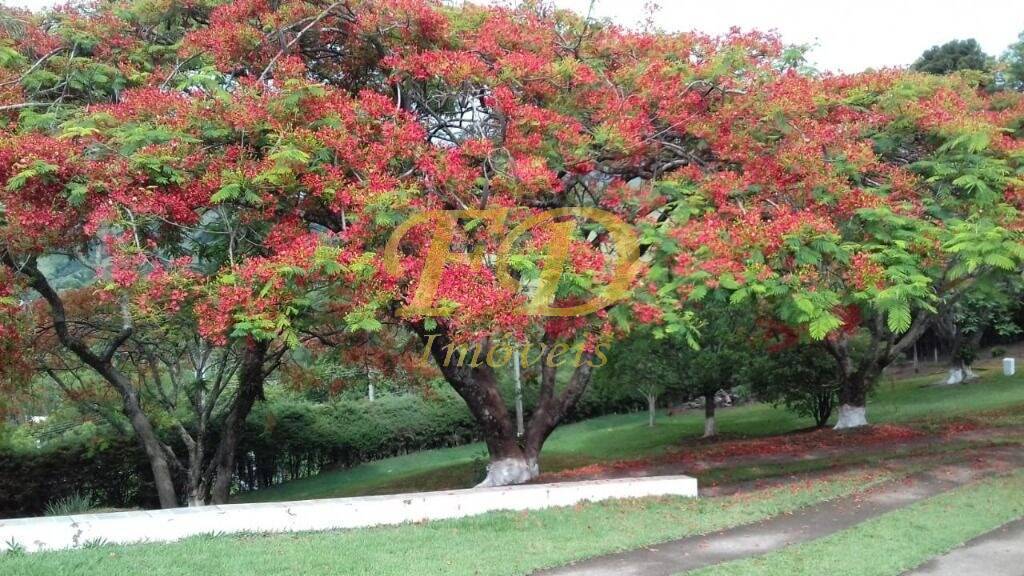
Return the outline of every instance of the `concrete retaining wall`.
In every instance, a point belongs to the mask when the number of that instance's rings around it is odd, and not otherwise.
[[[656,477],[593,481],[363,497],[272,503],[243,504],[160,510],[5,520],[0,519],[0,551],[14,544],[29,552],[70,548],[98,542],[108,543],[167,542],[202,534],[252,532],[291,532],[357,528],[471,516],[499,510],[532,510],[573,505],[585,501],[661,496],[697,497],[697,479],[685,476]]]

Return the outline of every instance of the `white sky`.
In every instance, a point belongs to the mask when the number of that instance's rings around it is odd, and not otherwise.
[[[660,28],[667,30],[698,30],[710,33],[726,32],[733,25],[746,29],[778,30],[787,43],[811,43],[817,45],[809,57],[820,69],[853,72],[869,67],[900,66],[910,65],[926,48],[954,39],[976,38],[987,53],[998,56],[1024,29],[1024,0],[859,0],[855,2],[833,0],[660,0],[661,8],[655,21]],[[608,17],[627,26],[643,21],[645,0],[596,0],[595,16]],[[3,4],[25,6],[36,9],[54,4],[56,0],[0,0]],[[554,0],[555,4],[585,13],[591,0]]]

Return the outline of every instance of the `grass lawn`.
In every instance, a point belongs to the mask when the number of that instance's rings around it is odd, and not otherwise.
[[[240,495],[236,500],[240,502],[278,501],[431,490],[471,486],[478,479],[487,456],[482,443],[454,448],[426,451],[365,464],[350,469],[325,472],[317,476],[290,482],[257,492]],[[670,417],[662,413],[654,428],[647,427],[646,415],[636,414],[607,416],[565,426],[557,430],[546,444],[541,460],[542,471],[553,472],[599,462],[652,456],[678,447],[686,440],[699,438],[703,433],[703,411],[692,411]],[[1007,377],[991,372],[967,386],[949,387],[932,386],[941,376],[937,374],[896,381],[882,381],[869,403],[869,419],[875,423],[915,423],[927,426],[1002,409],[1024,407],[1024,374]],[[809,427],[812,421],[766,405],[755,404],[720,411],[717,419],[722,437],[753,437],[780,434]],[[1024,425],[1019,415],[992,418],[994,424]]]
[[[1024,516],[1024,470],[1011,475],[970,485],[884,515],[828,537],[759,557],[726,563],[700,570],[687,572],[686,576],[807,576],[823,574],[834,576],[897,576],[976,537]]]
[[[890,478],[887,474],[848,473],[797,486],[768,489],[719,498],[695,499],[672,498],[618,501],[524,513],[495,513],[465,519],[361,530],[264,536],[197,537],[171,544],[147,544],[131,546],[96,546],[81,550],[24,555],[14,554],[0,555],[0,574],[7,576],[47,575],[160,576],[207,574],[258,574],[262,575],[331,574],[386,576],[472,574],[483,576],[515,575],[592,556],[628,549],[758,521],[829,499],[856,493]]]

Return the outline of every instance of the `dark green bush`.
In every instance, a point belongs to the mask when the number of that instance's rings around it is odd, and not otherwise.
[[[350,397],[322,402],[279,391],[264,402],[258,403],[249,417],[238,452],[238,484],[242,490],[263,487],[318,473],[325,468],[353,466],[365,462],[417,451],[465,444],[479,439],[475,423],[462,399],[443,382],[425,393],[385,394],[372,401]],[[143,508],[156,506],[148,460],[132,438],[116,437],[103,428],[92,426],[35,449],[23,439],[19,447],[0,439],[0,517],[43,515],[47,506],[76,493],[101,508]],[[625,387],[606,387],[589,390],[565,422],[642,408],[641,399]],[[524,385],[524,403],[527,419],[536,401],[536,385]],[[511,382],[502,382],[502,391],[512,408],[514,397]],[[176,436],[170,431],[161,432],[173,444]]]
[[[420,450],[459,445],[478,439],[475,424],[463,401],[451,391],[442,389],[426,396],[418,394],[383,396],[372,402],[365,400],[338,400],[326,403],[318,403],[298,398],[280,398],[258,405],[250,416],[240,452],[239,477],[244,488],[260,487],[317,473],[325,467],[345,467]]]
[[[118,508],[153,507],[156,503],[148,461],[142,451],[132,439],[117,439],[101,438],[72,443],[66,443],[30,451],[0,448],[0,517],[36,516],[45,513],[48,505],[75,493],[89,499],[95,506]]]

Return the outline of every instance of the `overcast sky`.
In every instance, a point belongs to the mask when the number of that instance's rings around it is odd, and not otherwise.
[[[904,66],[913,62],[925,49],[952,39],[976,38],[988,54],[998,55],[1024,31],[1024,0],[860,0],[853,2],[810,0],[660,0],[661,8],[656,19],[657,26],[667,30],[698,30],[711,33],[725,32],[732,26],[780,31],[785,42],[816,44],[810,58],[820,69],[853,72],[869,67]],[[634,25],[643,20],[645,0],[597,0],[595,16],[610,18],[625,25]],[[25,6],[36,9],[54,4],[55,0],[0,0],[3,4]],[[554,0],[555,4],[585,13],[591,0]]]

